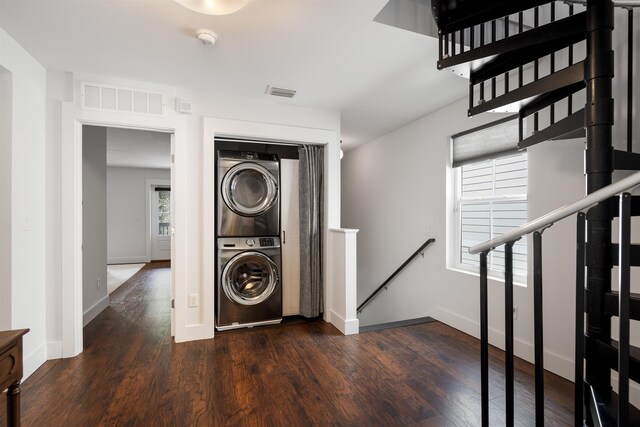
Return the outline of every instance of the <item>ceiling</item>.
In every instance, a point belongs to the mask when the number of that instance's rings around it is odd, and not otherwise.
[[[373,21],[388,0],[252,0],[241,11],[225,16],[207,16],[189,10],[170,0],[0,0],[0,26],[47,68],[157,83],[214,94],[251,98],[266,97],[265,89],[268,84],[297,90],[296,98],[287,102],[298,105],[341,110],[342,137],[345,150],[371,140],[465,96],[467,89],[466,81],[446,72],[436,71],[437,40],[429,36]],[[213,49],[203,45],[193,36],[197,28],[209,28],[220,36]],[[402,0],[408,4],[426,0]]]
[[[170,169],[170,134],[157,132],[115,128],[107,128],[107,166],[132,167],[155,168]]]

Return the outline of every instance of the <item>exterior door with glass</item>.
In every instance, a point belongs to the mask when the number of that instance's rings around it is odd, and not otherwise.
[[[169,186],[156,186],[151,193],[151,207],[151,261],[160,260],[171,260],[171,191]]]

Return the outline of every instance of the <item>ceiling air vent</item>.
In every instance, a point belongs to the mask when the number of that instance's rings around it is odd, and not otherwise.
[[[266,92],[265,93],[269,95],[283,97],[288,98],[292,98],[295,96],[296,92],[295,90],[276,87],[271,86],[267,86]]]

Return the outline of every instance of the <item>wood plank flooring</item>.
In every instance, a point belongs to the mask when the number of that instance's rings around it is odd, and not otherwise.
[[[227,332],[211,340],[174,344],[170,336],[168,263],[151,263],[111,295],[111,305],[85,328],[85,351],[77,358],[49,361],[23,383],[22,410],[23,426],[398,426],[480,426],[480,387],[479,344],[477,340],[438,322],[365,333],[344,338],[332,325],[321,322]],[[549,373],[546,377],[546,426],[568,426],[572,424],[572,383]],[[518,359],[516,363],[516,426],[534,425],[532,365]],[[504,390],[502,370],[503,352],[491,349],[491,422],[495,427],[504,425]],[[0,409],[0,425],[4,424],[4,409]]]

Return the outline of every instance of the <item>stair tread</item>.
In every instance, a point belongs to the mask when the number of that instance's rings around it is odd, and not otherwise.
[[[527,117],[573,94],[587,87],[585,81],[581,81],[538,96],[521,108],[520,113],[520,117],[523,118]]]
[[[584,37],[586,30],[586,11],[521,33],[515,34],[495,42],[488,43],[482,46],[478,46],[454,55],[442,58],[438,62],[438,68],[443,69],[486,58],[490,58],[492,63],[494,55],[498,58],[503,55],[513,56],[513,51],[519,51],[541,45],[546,45],[552,42],[557,46],[570,44],[569,40],[577,40]],[[483,69],[483,64],[475,69]],[[550,45],[544,50],[553,49]],[[468,73],[465,77],[469,77]]]
[[[470,80],[474,84],[498,76],[551,54],[585,39],[586,33],[586,11],[533,29],[504,40],[485,45],[495,44],[503,48],[506,42],[517,37],[528,38],[535,37],[523,43],[521,48],[516,47],[508,51],[498,51],[494,53],[495,57],[471,72]]]
[[[533,7],[542,5],[550,2],[550,0],[520,0],[517,2],[510,0],[499,0],[488,2],[483,2],[476,0],[433,0],[431,1],[434,18],[439,28],[443,34],[448,33],[513,14]]]
[[[608,366],[609,368],[617,371],[618,365],[618,342],[615,340],[602,341],[586,336],[585,339],[585,355],[587,359],[598,360],[598,363]],[[629,378],[635,382],[640,383],[640,348],[630,345],[629,372]]]
[[[633,267],[640,267],[640,244],[631,244],[630,251],[630,265]],[[613,242],[611,250],[611,257],[612,265],[616,266],[618,265],[619,245]]]
[[[568,116],[522,140],[518,145],[519,148],[526,148],[552,139],[561,137],[579,129],[584,129],[584,120],[585,112],[584,108]]]
[[[619,310],[619,297],[618,292],[614,292],[604,293],[604,310],[605,314],[612,316],[618,316]],[[640,320],[640,294],[635,293],[631,293],[630,298],[630,305],[629,309],[630,313],[630,319],[635,320]]]
[[[620,150],[614,150],[613,156],[614,162],[614,170],[640,170],[640,153],[629,152]]]
[[[479,104],[469,109],[469,116],[493,110],[549,92],[564,87],[569,86],[584,80],[584,62],[582,61],[558,71],[552,74],[513,90],[507,93]]]
[[[618,397],[617,393],[611,389],[605,390],[597,390],[594,386],[589,386],[590,392],[590,402],[596,401],[597,411],[600,416],[600,425],[603,427],[617,427]],[[640,410],[629,403],[629,425],[640,425]],[[593,405],[589,405],[594,417]]]

